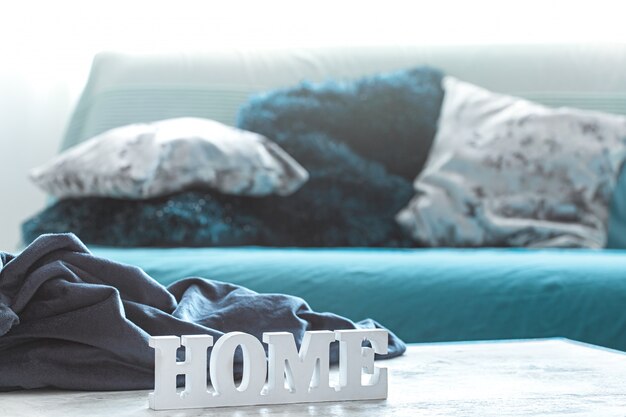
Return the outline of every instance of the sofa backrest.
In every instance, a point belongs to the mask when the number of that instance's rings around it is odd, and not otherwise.
[[[304,80],[349,79],[370,74],[422,65],[438,67],[447,73],[496,91],[513,94],[554,106],[570,106],[626,114],[626,44],[578,45],[516,45],[377,47],[307,49],[220,50],[203,52],[150,55],[134,55],[110,52],[98,54],[95,58],[88,82],[68,126],[62,148],[67,148],[105,130],[135,122],[145,122],[180,116],[208,117],[233,126],[238,108],[251,94],[265,90],[293,85]]]

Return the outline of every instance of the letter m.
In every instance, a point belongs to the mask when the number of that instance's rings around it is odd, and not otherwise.
[[[263,341],[268,344],[268,388],[270,395],[276,395],[286,391],[294,393],[300,397],[314,391],[318,396],[331,395],[335,390],[329,387],[329,353],[330,343],[336,339],[333,331],[307,331],[304,335],[300,351],[297,350],[293,334],[285,332],[272,332],[263,334]]]

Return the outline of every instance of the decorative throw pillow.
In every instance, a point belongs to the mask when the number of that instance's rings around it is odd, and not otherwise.
[[[346,145],[356,154],[368,160],[380,163],[390,173],[412,181],[419,172],[427,158],[436,130],[443,97],[441,82],[443,75],[441,71],[428,67],[419,67],[410,69],[381,74],[350,81],[330,81],[322,83],[303,83],[296,87],[277,90],[255,96],[241,108],[238,118],[238,126],[270,137],[303,165],[308,166],[300,158],[307,158],[307,154],[296,154],[301,147],[298,142],[292,140],[293,134],[320,134]]]
[[[110,130],[74,147],[60,155],[47,164],[30,172],[32,180],[44,190],[58,198],[95,196],[137,199],[144,199],[164,195],[191,187],[203,186],[228,194],[258,196],[271,194],[288,195],[298,189],[308,178],[307,171],[277,145],[262,135],[230,127],[208,119],[192,118],[178,118],[143,124],[134,124]]]
[[[238,118],[238,126],[270,137],[305,167],[310,174],[308,183],[291,196],[273,201],[266,199],[259,203],[259,208],[274,216],[264,216],[265,222],[273,222],[278,210],[285,214],[278,227],[287,228],[292,244],[300,246],[410,246],[411,241],[394,220],[396,212],[408,202],[412,194],[411,182],[418,173],[432,143],[443,96],[440,71],[426,66],[362,78],[354,81],[332,81],[321,83],[304,83],[292,88],[277,90],[255,96],[241,108]]]
[[[522,99],[494,93],[447,76],[443,82],[445,94],[437,133],[429,160],[414,184],[418,194],[397,217],[398,222],[420,243],[432,246],[488,246],[579,247],[601,248],[606,244],[609,203],[616,180],[626,155],[626,118],[621,116],[566,108],[549,108]]]
[[[116,199],[96,197],[71,198],[58,201],[26,221],[22,226],[23,239],[25,243],[31,242],[41,235],[49,233],[72,232],[90,244],[124,247],[151,246],[223,246],[262,245],[277,240],[276,234],[249,210],[255,206],[253,200],[262,200],[255,197],[225,195],[214,191],[206,190],[187,190],[161,197],[143,200]]]

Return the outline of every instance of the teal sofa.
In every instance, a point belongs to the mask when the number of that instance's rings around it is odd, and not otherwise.
[[[314,309],[335,312],[357,320],[368,316],[389,327],[408,342],[420,342],[551,337],[565,337],[626,351],[626,254],[626,199],[626,174],[622,175],[613,199],[607,250],[465,249],[375,249],[353,248],[323,249],[277,248],[124,248],[92,247],[95,254],[141,267],[164,285],[186,276],[199,276],[243,285],[260,292],[280,292],[304,297]],[[101,53],[95,58],[90,77],[70,124],[62,148],[66,148],[105,130],[126,124],[180,116],[208,117],[233,125],[237,110],[251,93],[294,84],[302,80],[318,81],[333,78],[352,78],[372,73],[426,64],[443,69],[447,73],[497,91],[523,96],[550,105],[563,105],[626,114],[626,45],[530,45],[342,48],[318,49],[217,50],[191,54],[131,55],[120,53]]]

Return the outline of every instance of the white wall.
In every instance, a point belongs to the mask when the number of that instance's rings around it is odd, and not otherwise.
[[[296,46],[445,43],[521,43],[607,41],[626,42],[626,28],[620,0],[569,1],[527,0],[523,2],[490,0],[368,1],[363,0],[303,1],[180,0],[176,2],[151,0],[111,0],[100,2],[60,0],[52,1],[24,1],[0,3],[0,184],[0,250],[13,250],[19,245],[19,223],[43,207],[46,197],[27,181],[28,170],[53,156],[57,149],[68,117],[86,79],[91,59],[96,52],[106,49],[117,49],[142,51],[214,48],[218,46]]]

